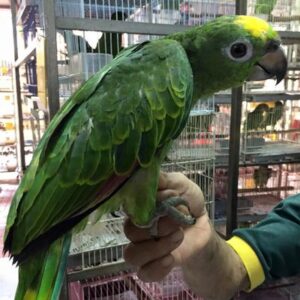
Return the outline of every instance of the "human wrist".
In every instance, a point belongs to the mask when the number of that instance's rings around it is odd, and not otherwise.
[[[195,241],[189,254],[183,262],[182,267],[185,280],[190,287],[198,294],[206,299],[221,300],[230,299],[239,289],[246,289],[249,282],[247,279],[247,273],[239,257],[227,243],[218,236],[208,218],[202,217],[196,225],[206,228],[205,232],[208,234],[206,242],[203,244],[202,236],[198,235],[196,230],[193,231]]]

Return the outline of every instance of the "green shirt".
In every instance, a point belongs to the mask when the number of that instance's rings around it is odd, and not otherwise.
[[[279,203],[267,216],[267,217],[258,224],[251,228],[243,229],[238,229],[233,232],[234,235],[239,237],[248,243],[257,255],[264,270],[265,277],[269,279],[276,279],[300,274],[300,194],[289,197]]]

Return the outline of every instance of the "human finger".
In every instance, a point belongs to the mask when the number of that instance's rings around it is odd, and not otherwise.
[[[158,200],[156,201],[162,201],[169,198],[179,196],[179,193],[175,190],[170,189],[166,189],[164,190],[158,190],[156,199]]]
[[[134,225],[130,219],[126,219],[124,225],[124,232],[126,236],[131,242],[135,243],[150,239],[153,239],[153,236],[151,235],[150,228],[141,228]],[[167,236],[176,231],[179,230],[179,224],[167,217],[163,217],[158,220],[158,232],[157,236],[162,237]]]
[[[136,267],[140,267],[168,255],[180,245],[183,240],[184,236],[182,230],[179,230],[165,237],[163,237],[158,240],[151,239],[139,243],[133,244],[135,243],[130,243],[124,250],[124,259],[130,264]]]
[[[175,264],[175,262],[174,257],[170,254],[159,259],[149,263],[145,265],[138,269],[137,274],[138,277],[143,281],[147,282],[160,281],[171,271]]]
[[[182,173],[178,172],[169,172],[171,173],[164,172],[160,172],[158,186],[158,190],[170,189],[173,190],[180,191],[185,182],[189,180]]]

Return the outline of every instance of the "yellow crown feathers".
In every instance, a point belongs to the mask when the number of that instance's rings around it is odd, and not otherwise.
[[[236,20],[234,22],[237,24],[241,25],[247,31],[252,35],[255,37],[263,39],[263,40],[270,39],[278,38],[278,34],[277,33],[272,27],[272,26],[262,19],[256,17],[250,16],[237,16]]]

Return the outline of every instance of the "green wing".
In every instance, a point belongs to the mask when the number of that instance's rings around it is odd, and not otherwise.
[[[49,242],[65,232],[52,232],[70,229],[61,225],[72,221],[95,205],[95,198],[99,202],[107,199],[133,171],[137,167],[148,167],[158,150],[178,136],[185,124],[191,107],[192,85],[192,71],[184,50],[176,41],[166,40],[156,40],[128,48],[115,58],[111,64],[88,80],[77,93],[72,96],[53,120],[48,128],[35,153],[32,161],[14,197],[8,218],[5,236],[5,251],[9,250],[13,256],[19,255],[25,247],[42,236],[49,236]]]

